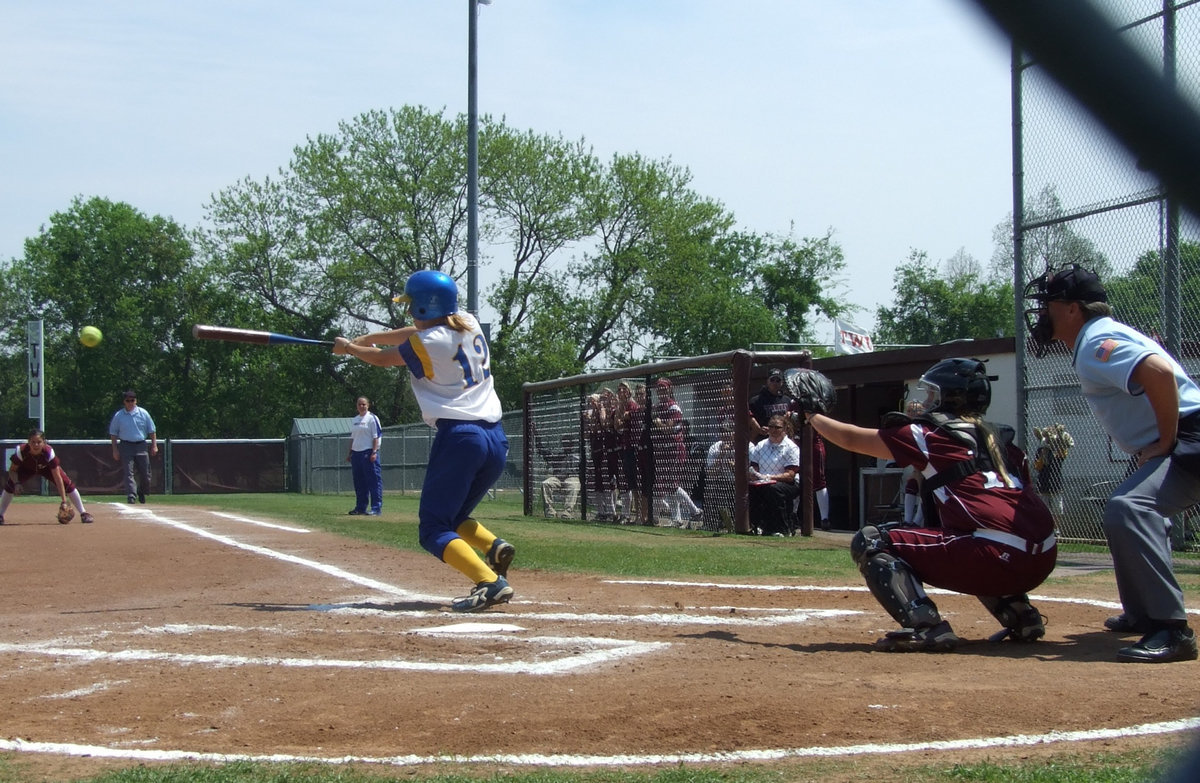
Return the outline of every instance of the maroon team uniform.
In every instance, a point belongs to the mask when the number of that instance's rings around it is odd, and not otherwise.
[[[922,582],[951,591],[980,596],[1002,596],[1023,593],[1038,586],[1055,568],[1057,548],[1054,544],[1054,517],[1032,488],[1026,455],[1010,443],[1007,449],[1010,464],[1018,467],[1017,488],[1006,487],[993,472],[974,472],[933,491],[938,527],[891,527],[887,532],[891,553],[907,562]],[[911,465],[924,474],[926,481],[972,456],[964,444],[920,421],[878,431],[900,468]]]
[[[5,489],[12,494],[16,494],[18,484],[22,484],[36,476],[42,476],[50,482],[54,482],[54,472],[57,470],[63,481],[64,490],[67,495],[74,491],[76,487],[68,475],[60,466],[60,462],[49,443],[45,443],[40,454],[34,455],[31,451],[29,445],[26,443],[21,445],[11,459],[11,465],[16,468],[18,478],[15,485],[10,477],[6,478]]]

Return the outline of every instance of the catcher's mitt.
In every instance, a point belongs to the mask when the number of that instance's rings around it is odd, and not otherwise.
[[[75,511],[72,505],[66,501],[60,504],[57,515],[58,520],[60,524],[68,524],[74,517]]]
[[[819,371],[801,368],[788,370],[785,374],[785,385],[789,392],[796,400],[801,410],[806,413],[830,414],[836,405],[836,389],[830,380]]]

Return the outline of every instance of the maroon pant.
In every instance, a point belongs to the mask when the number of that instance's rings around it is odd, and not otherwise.
[[[959,593],[980,596],[1005,596],[1026,593],[1040,585],[1055,568],[1058,547],[1036,554],[1029,554],[1004,544],[937,528],[888,528],[886,535],[890,542],[887,551],[908,564],[917,578],[925,584]]]

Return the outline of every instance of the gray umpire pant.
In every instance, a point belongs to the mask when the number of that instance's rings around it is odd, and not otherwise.
[[[136,498],[138,493],[139,477],[142,493],[148,493],[151,480],[149,448],[148,441],[132,442],[121,440],[118,444],[119,453],[124,470],[124,480],[127,499],[132,503]]]
[[[1133,620],[1186,620],[1183,593],[1173,573],[1169,518],[1200,503],[1200,480],[1169,458],[1160,457],[1148,461],[1120,484],[1104,506],[1103,525],[1113,559],[1116,584],[1124,612]]]

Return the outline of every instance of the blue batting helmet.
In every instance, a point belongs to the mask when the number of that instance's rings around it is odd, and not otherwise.
[[[423,320],[432,320],[458,312],[458,289],[452,278],[442,272],[434,270],[422,270],[411,275],[406,282],[403,294],[395,297],[394,301],[408,303],[413,317]]]

